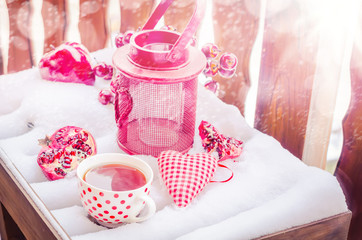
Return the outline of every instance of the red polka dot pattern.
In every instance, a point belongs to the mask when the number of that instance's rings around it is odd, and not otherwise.
[[[176,151],[170,151],[165,151],[161,153],[158,159],[158,165],[161,176],[171,196],[178,207],[186,207],[202,190],[214,175],[217,164],[217,161],[214,157],[207,153],[198,153],[194,155],[184,155]]]
[[[97,221],[110,223],[117,224],[121,224],[122,222],[126,222],[135,214],[134,212],[133,201],[138,199],[135,198],[136,195],[131,193],[121,194],[115,193],[106,195],[108,193],[95,191],[90,188],[84,184],[78,186],[82,189],[80,189],[80,195],[83,205],[90,215],[97,219]],[[146,186],[138,191],[149,194],[150,191],[149,186]]]

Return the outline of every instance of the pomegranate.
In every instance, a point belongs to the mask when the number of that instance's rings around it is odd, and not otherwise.
[[[208,153],[212,153],[216,151],[218,153],[219,161],[221,161],[238,157],[241,153],[243,148],[242,146],[243,142],[234,138],[230,137],[223,136],[214,126],[206,121],[201,121],[199,128],[199,134],[201,138],[203,147]]]
[[[54,134],[39,141],[42,148],[37,157],[37,161],[45,176],[50,180],[55,180],[64,178],[68,173],[77,168],[80,162],[89,156],[96,155],[96,143],[92,135],[87,131],[79,127],[71,126],[67,126],[57,130]]]
[[[50,81],[65,82],[76,83],[80,83],[88,85],[94,85],[95,80],[95,76],[91,64],[91,60],[90,53],[84,45],[78,43],[72,42],[67,42],[55,48],[51,51],[45,54],[42,58],[39,63],[39,70],[42,78]]]

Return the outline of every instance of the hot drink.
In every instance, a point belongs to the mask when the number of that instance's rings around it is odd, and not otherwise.
[[[93,168],[86,172],[83,179],[88,183],[94,186],[105,190],[116,191],[127,191],[136,189],[141,187],[145,185],[147,181],[145,176],[141,171],[137,169],[132,167],[119,164],[108,164],[110,165],[105,165],[98,167]]]
[[[98,223],[107,227],[115,227],[122,223],[131,223],[144,221],[152,216],[156,210],[155,202],[149,197],[151,185],[153,180],[153,172],[150,166],[142,160],[135,157],[124,154],[116,153],[103,153],[89,157],[81,162],[77,168],[77,177],[79,181],[78,190],[83,207],[88,211],[89,215],[93,217]],[[144,208],[148,209],[145,213],[141,212]]]

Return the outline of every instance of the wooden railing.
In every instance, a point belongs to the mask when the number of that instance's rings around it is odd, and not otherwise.
[[[215,42],[225,51],[236,53],[239,59],[239,64],[236,77],[228,81],[219,81],[224,95],[220,96],[225,102],[236,105],[243,114],[245,102],[251,84],[249,63],[260,24],[264,27],[262,34],[263,39],[255,119],[255,128],[274,137],[293,154],[308,164],[324,168],[331,129],[336,96],[341,71],[347,59],[351,59],[351,103],[343,123],[344,141],[342,153],[337,167],[336,174],[346,195],[349,207],[353,213],[349,239],[357,239],[362,236],[362,193],[362,107],[362,68],[357,64],[362,61],[361,47],[355,44],[352,51],[352,40],[354,35],[347,31],[350,25],[339,25],[331,20],[341,21],[346,18],[352,21],[360,6],[345,4],[336,9],[325,6],[324,11],[333,13],[329,26],[333,26],[333,35],[328,35],[326,28],[316,30],[315,25],[318,20],[326,22],[326,16],[311,15],[310,3],[299,4],[298,0],[290,1],[279,9],[272,5],[272,1],[257,0],[253,1],[239,0],[229,1],[213,0],[213,11]],[[42,55],[53,47],[67,41],[78,41],[83,43],[91,52],[111,45],[111,34],[118,31],[135,30],[145,22],[153,8],[156,0],[135,0],[131,1],[113,0],[60,0],[0,0],[0,74],[8,74],[36,66]],[[184,1],[176,0],[165,16],[165,22],[181,31],[187,23],[194,4],[193,0]],[[332,39],[342,36],[337,47],[333,43]],[[355,43],[362,37],[362,33],[358,32],[355,37]],[[350,15],[342,16],[343,11]],[[232,5],[224,4],[231,1]]]

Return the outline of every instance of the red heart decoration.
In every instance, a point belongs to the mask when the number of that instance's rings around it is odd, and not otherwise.
[[[207,153],[199,153],[192,155],[184,155],[176,151],[169,150],[169,151],[162,151],[158,159],[158,166],[163,180],[171,196],[178,207],[186,207],[203,189],[210,181],[210,180],[214,175],[217,164],[217,161],[214,157]]]

